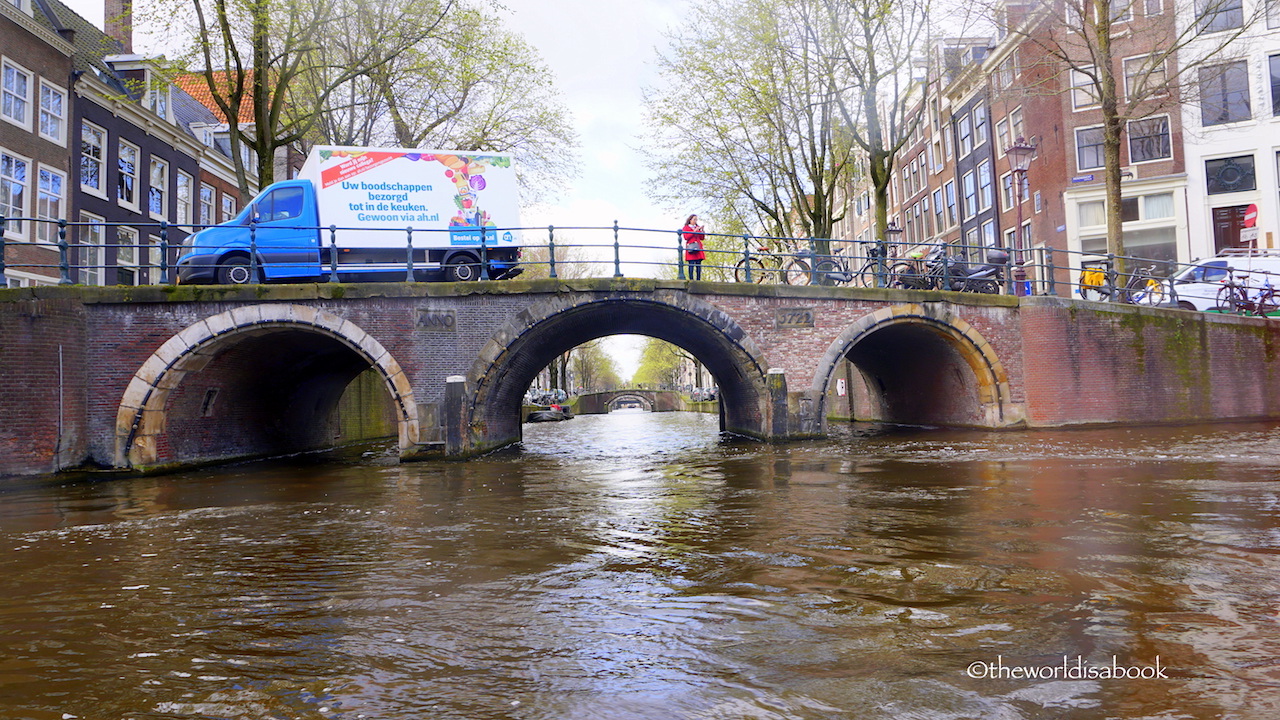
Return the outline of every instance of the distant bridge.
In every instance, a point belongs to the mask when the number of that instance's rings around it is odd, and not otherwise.
[[[597,414],[606,413],[630,404],[638,405],[649,412],[665,412],[683,409],[683,402],[678,393],[671,391],[659,391],[644,389],[621,389],[583,394],[579,396],[578,409],[579,414]]]
[[[844,287],[761,285],[620,278],[459,283],[400,283],[146,287],[43,287],[0,290],[0,419],[0,474],[44,473],[83,464],[143,470],[331,447],[338,402],[352,379],[373,367],[385,386],[387,406],[395,415],[401,457],[466,457],[520,441],[522,397],[550,360],[591,339],[617,334],[642,334],[677,344],[701,361],[719,386],[721,429],[768,442],[822,436],[832,416],[924,425],[1010,428],[1280,417],[1280,325],[1274,321],[1055,298]]]

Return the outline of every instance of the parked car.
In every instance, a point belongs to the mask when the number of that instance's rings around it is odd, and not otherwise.
[[[1173,289],[1179,308],[1203,311],[1215,310],[1220,308],[1219,294],[1228,278],[1234,275],[1235,281],[1251,288],[1261,289],[1269,285],[1280,289],[1280,249],[1258,249],[1240,248],[1225,250],[1213,258],[1198,260],[1172,278]]]

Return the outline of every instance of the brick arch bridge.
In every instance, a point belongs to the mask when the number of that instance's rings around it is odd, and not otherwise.
[[[0,475],[48,472],[78,466],[154,469],[222,459],[298,452],[333,445],[337,401],[354,376],[376,367],[404,458],[473,455],[520,440],[520,401],[535,373],[557,354],[596,337],[624,333],[655,336],[683,347],[701,360],[720,386],[724,429],[768,441],[821,436],[834,417],[988,428],[1047,427],[1100,423],[1180,422],[1280,417],[1280,332],[1264,320],[1064,300],[896,290],[771,286],[620,279],[606,280],[294,285],[248,287],[108,288],[53,287],[0,290],[0,367],[21,369],[21,379],[0,389]]]
[[[663,412],[679,410],[682,404],[676,391],[653,390],[638,388],[625,388],[616,390],[580,394],[576,411],[580,414],[597,414],[610,412],[622,403],[636,403],[651,412]]]

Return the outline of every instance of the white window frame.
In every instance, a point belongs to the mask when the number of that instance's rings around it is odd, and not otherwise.
[[[138,285],[141,279],[138,264],[138,252],[139,234],[136,228],[125,226],[116,226],[116,255],[115,266],[117,270],[117,280],[121,270],[130,270],[134,273],[132,285]],[[127,252],[122,253],[122,248],[127,248]],[[122,284],[118,282],[112,284]]]
[[[1000,194],[1003,212],[1013,209],[1015,204],[1013,189],[1013,176],[1012,171],[1001,175],[999,179]]]
[[[1280,29],[1280,0],[1265,0],[1265,5],[1266,25],[1268,29]]]
[[[1016,142],[1019,138],[1026,139],[1025,127],[1023,113],[1021,106],[1018,106],[1010,111],[1008,115],[1010,126],[1010,132],[1011,142]]]
[[[35,113],[33,109],[34,105],[34,95],[37,85],[36,74],[6,56],[0,56],[0,119],[32,133]],[[16,75],[21,75],[25,77],[25,88],[24,93],[21,97],[7,86],[10,69]],[[6,99],[11,104],[22,103],[23,117],[16,117],[5,112],[4,108]]]
[[[105,283],[105,264],[103,260],[105,253],[105,231],[104,218],[82,211],[80,215],[77,238],[79,250],[79,271],[82,284],[100,286]]]
[[[82,121],[79,156],[80,168],[79,174],[81,191],[102,199],[107,199],[107,168],[109,135],[106,129],[86,121]],[[97,164],[98,187],[85,184],[86,174],[83,169],[86,162]],[[86,132],[97,138],[98,157],[93,157],[85,153],[85,136]]]
[[[193,189],[195,185],[194,177],[186,172],[178,170],[175,194],[176,206],[175,223],[190,233],[193,222],[192,214],[193,206]]]
[[[41,165],[37,172],[36,205],[36,218],[45,222],[39,222],[35,230],[35,241],[54,246],[59,242],[57,220],[63,219],[66,205],[66,174],[56,169]],[[55,197],[52,192],[46,192],[46,177],[55,185],[58,193]]]
[[[987,128],[990,121],[990,117],[986,106],[979,104],[973,108],[972,113],[974,120],[974,147],[976,148],[982,145],[986,142],[987,134]]]
[[[961,213],[962,221],[976,217],[978,210],[978,196],[976,170],[972,170],[963,174],[961,182]],[[972,204],[969,202],[972,198]]]
[[[147,195],[147,210],[150,217],[156,220],[166,220],[168,215],[170,193],[169,186],[169,163],[165,160],[151,154],[148,165],[149,169]],[[154,205],[157,198],[159,202],[159,213],[155,210]]]
[[[995,190],[992,164],[990,160],[984,160],[976,169],[979,213],[990,209],[994,201]]]
[[[1143,6],[1144,10],[1144,17],[1150,17],[1164,14],[1163,13],[1163,0],[1144,0]]]
[[[1102,125],[1096,125],[1094,126],[1080,127],[1075,129],[1074,134],[1074,152],[1077,171],[1082,172],[1090,170],[1095,170],[1104,167],[1105,161],[1100,157],[1097,165],[1085,166],[1082,161],[1081,153],[1080,134],[1087,131],[1102,131]],[[1101,142],[1096,145],[1101,147]],[[1095,147],[1092,143],[1089,147]]]
[[[1126,137],[1128,148],[1130,164],[1141,164],[1167,161],[1172,159],[1172,146],[1173,142],[1171,120],[1168,115],[1156,115],[1129,121],[1126,125]],[[1135,160],[1133,149],[1134,135],[1132,131],[1133,124],[1164,119],[1168,153],[1166,155],[1145,160]]]
[[[116,201],[120,206],[136,211],[140,208],[140,198],[142,185],[140,176],[141,148],[121,138],[117,144],[117,158],[116,169],[117,173],[116,192]],[[132,151],[134,160],[132,174],[124,172],[123,162],[126,147]],[[125,178],[131,177],[133,181],[132,188],[132,199],[121,197],[125,183]]]
[[[1112,0],[1111,3],[1112,16],[1111,21],[1112,24],[1126,23],[1131,21],[1134,15],[1133,10],[1133,0]],[[1095,17],[1100,18],[1097,14],[1099,7],[1095,4]],[[1123,12],[1118,14],[1116,11],[1117,7],[1122,8]]]
[[[3,157],[10,157],[14,163],[19,162],[23,164],[25,177],[21,185],[21,204],[17,206],[19,211],[17,217],[22,218],[29,217],[34,173],[34,164],[30,158],[12,152],[0,147],[0,188],[7,182],[11,190],[17,179],[16,177],[5,177],[4,172]],[[25,241],[29,239],[29,223],[18,220],[7,220],[5,228],[5,241]],[[7,193],[3,198],[6,208],[10,210],[9,197]],[[9,211],[2,214],[12,217]]]
[[[1157,91],[1152,93],[1152,97],[1167,95],[1167,77],[1164,61],[1160,61],[1158,69],[1154,66],[1144,72],[1130,73],[1130,63],[1134,61],[1141,61],[1141,69],[1145,68],[1145,60],[1153,56],[1149,54],[1124,58],[1122,64],[1125,98],[1129,99],[1133,97],[1135,90],[1131,82],[1134,78],[1141,76],[1148,79],[1148,86],[1152,85],[1149,79],[1158,77],[1158,82],[1153,84],[1157,86]],[[1166,91],[1158,91],[1161,86]]]
[[[147,92],[144,101],[145,107],[165,121],[170,121],[172,114],[171,104],[172,100],[169,84],[158,78],[152,72],[148,72]]]
[[[1093,79],[1083,70],[1094,70],[1094,65],[1083,69],[1070,69],[1071,86],[1070,91],[1073,111],[1079,111],[1093,109],[1099,107],[1101,101],[1095,96],[1096,89]]]
[[[157,235],[148,235],[145,247],[146,251],[146,259],[145,276],[150,284],[159,284],[159,280],[161,273],[162,256],[161,253],[161,238]]]
[[[957,117],[956,122],[957,152],[957,158],[964,158],[972,152],[974,147],[973,138],[973,134],[972,119],[969,113],[965,113]]]
[[[230,221],[235,218],[239,211],[238,203],[235,197],[228,193],[222,193],[220,201],[220,223],[224,223]]]
[[[42,78],[39,83],[39,99],[36,112],[38,116],[37,127],[41,137],[60,146],[67,147],[67,117],[68,97],[65,89]],[[60,114],[56,114],[45,106],[46,91],[60,99]],[[53,118],[53,123],[56,127],[56,132],[52,133],[46,132],[46,118]]]
[[[1203,127],[1213,127],[1248,122],[1254,120],[1253,100],[1251,96],[1252,86],[1249,64],[1247,59],[1236,59],[1209,66],[1203,66],[1199,68],[1198,86],[1200,97],[1200,122]],[[1244,78],[1245,84],[1242,94],[1247,110],[1246,116],[1238,118],[1231,118],[1210,123],[1205,122],[1206,102],[1211,95],[1205,86],[1206,82],[1222,83],[1224,93],[1217,98],[1224,101],[1221,105],[1226,109],[1230,107],[1228,96],[1229,91],[1225,86],[1225,80],[1228,72],[1235,66],[1243,66],[1243,71],[1238,75]],[[1205,77],[1206,71],[1219,71],[1217,78]]]
[[[197,220],[198,224],[202,226],[211,226],[217,224],[215,214],[217,210],[217,189],[212,185],[205,183],[201,183],[198,198],[198,206],[199,216]],[[206,204],[206,195],[208,201]]]

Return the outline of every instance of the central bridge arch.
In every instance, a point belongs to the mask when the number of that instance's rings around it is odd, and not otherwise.
[[[467,378],[470,399],[464,414],[472,453],[516,443],[521,439],[521,399],[539,371],[556,357],[581,344],[602,337],[619,334],[646,335],[678,345],[696,356],[716,379],[721,389],[722,430],[759,438],[767,438],[768,399],[767,370],[762,354],[743,328],[720,309],[682,292],[597,296],[585,294],[558,295],[532,305],[495,334],[480,353]]]

